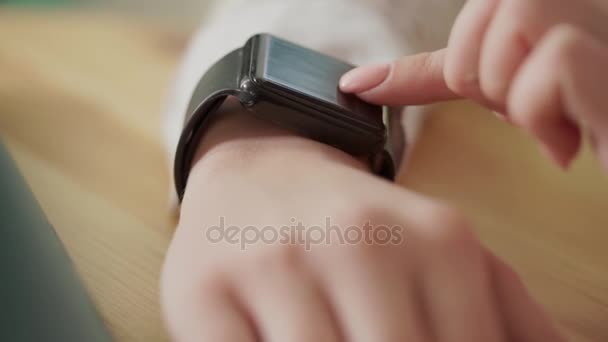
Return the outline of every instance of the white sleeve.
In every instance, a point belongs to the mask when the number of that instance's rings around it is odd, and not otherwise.
[[[203,25],[194,35],[177,74],[167,110],[164,128],[169,159],[171,165],[192,91],[205,71],[215,62],[228,52],[242,45],[251,35],[262,32],[270,33],[356,64],[376,62],[387,62],[403,55],[444,46],[452,18],[444,23],[435,22],[436,12],[451,6],[446,4],[460,3],[465,0],[342,0],[259,0],[254,2],[250,0],[226,0],[218,2]],[[406,119],[407,135],[411,140],[416,135],[419,125],[418,115],[407,114]],[[396,16],[397,11],[404,14]]]

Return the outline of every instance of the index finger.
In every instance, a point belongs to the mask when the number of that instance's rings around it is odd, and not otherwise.
[[[418,105],[463,98],[448,88],[444,75],[444,68],[446,49],[433,52],[402,57],[389,65],[362,66],[354,69],[345,74],[340,81],[340,88],[343,92],[355,94],[367,102],[391,106],[408,105]]]

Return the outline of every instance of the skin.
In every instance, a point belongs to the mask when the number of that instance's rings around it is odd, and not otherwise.
[[[297,136],[257,119],[232,103],[223,108],[200,146],[182,205],[180,220],[166,259],[162,280],[162,303],[169,330],[175,341],[504,341],[561,341],[550,320],[527,292],[517,275],[479,242],[472,232],[470,223],[457,211],[438,201],[396,186],[370,174],[366,163],[329,146]],[[355,225],[361,227],[370,221],[373,230],[381,225],[403,227],[401,239],[391,244],[358,242],[345,244],[336,239],[306,249],[306,240],[289,243],[252,243],[246,250],[225,241],[217,243],[208,238],[206,231],[218,222],[223,216],[229,225],[240,226],[289,225],[293,217],[309,226],[323,226],[327,216],[339,230]]]
[[[329,146],[294,135],[255,118],[233,103],[223,107],[200,145],[182,205],[179,223],[166,258],[161,285],[163,310],[171,336],[177,341],[420,341],[424,342],[517,341],[562,341],[549,318],[527,292],[516,273],[478,242],[467,219],[444,203],[404,189],[371,175],[366,163]],[[608,117],[604,80],[608,80],[607,17],[597,6],[606,2],[555,0],[470,0],[460,15],[446,50],[405,57],[391,64],[362,67],[344,76],[341,86],[344,91],[354,93],[371,102],[393,105],[428,103],[457,98],[470,98],[500,113],[507,120],[533,134],[557,164],[566,167],[579,149],[582,126],[591,133],[599,158],[608,167]],[[307,239],[285,243],[253,242],[243,251],[238,243],[214,242],[207,233],[223,217],[231,226],[289,226],[294,218],[308,226],[324,226],[327,216],[339,229],[371,223],[372,231],[383,225],[402,227],[402,239],[390,244],[356,242],[345,244],[336,239],[307,248]]]
[[[587,129],[600,162],[608,170],[608,101],[605,83],[608,77],[608,2],[604,0],[469,0],[456,20],[447,48],[434,52],[404,57],[385,67],[375,65],[360,68],[342,77],[341,90],[357,94],[369,102],[395,105],[420,104],[463,98],[471,99],[497,112],[511,123],[524,129],[537,139],[542,148],[560,167],[567,168],[575,157],[581,144],[582,130]]]

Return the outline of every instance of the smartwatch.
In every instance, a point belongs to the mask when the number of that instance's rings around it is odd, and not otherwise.
[[[401,127],[400,111],[367,103],[353,95],[340,92],[338,84],[342,75],[355,67],[350,64],[268,34],[257,34],[249,39],[244,46],[231,52],[214,64],[203,76],[194,91],[186,113],[185,123],[176,151],[174,163],[174,177],[176,190],[180,201],[183,197],[193,158],[199,142],[203,137],[211,117],[229,96],[236,97],[246,110],[263,119],[290,130],[300,135],[335,147],[357,157],[367,157],[373,172],[392,181],[405,149],[404,133]]]

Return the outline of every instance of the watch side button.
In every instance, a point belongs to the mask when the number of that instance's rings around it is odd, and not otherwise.
[[[250,79],[243,79],[240,84],[240,90],[239,99],[241,103],[244,107],[251,107],[255,105],[256,100],[255,91],[254,93],[255,86],[254,82]]]

